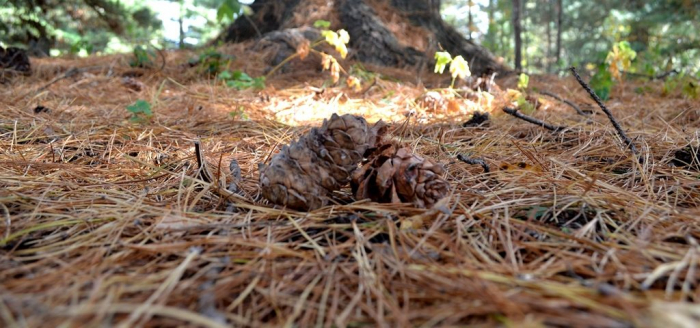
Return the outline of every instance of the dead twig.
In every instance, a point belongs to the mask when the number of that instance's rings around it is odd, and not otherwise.
[[[652,80],[664,80],[670,76],[671,75],[676,74],[680,74],[680,71],[679,71],[675,69],[671,69],[671,70],[654,75],[643,74],[625,71],[621,70],[620,72],[626,75],[644,78],[648,78]]]
[[[491,171],[489,166],[483,159],[477,158],[470,158],[465,156],[461,154],[457,154],[457,159],[465,163],[472,165],[480,165],[484,169],[484,173],[488,173]]]
[[[543,95],[548,96],[568,105],[574,109],[579,115],[585,116],[589,116],[593,112],[588,112],[581,110],[579,106],[574,103],[555,94],[551,92],[547,91],[540,91],[539,93]]]
[[[643,160],[643,157],[639,156],[639,153],[636,147],[631,140],[626,134],[612,114],[610,110],[604,105],[602,101],[595,93],[590,87],[580,76],[577,71],[575,67],[571,66],[570,69],[574,75],[579,84],[583,87],[606,115],[610,121],[620,137],[624,141],[627,146],[638,159],[641,164]]]
[[[533,117],[520,113],[517,109],[513,109],[508,107],[504,107],[503,111],[515,117],[525,121],[542,127],[548,130],[555,132],[560,132],[568,128],[564,126],[555,126],[545,122]]]

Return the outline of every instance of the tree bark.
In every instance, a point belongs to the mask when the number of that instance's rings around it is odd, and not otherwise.
[[[549,73],[551,70],[551,43],[552,45],[551,38],[551,22],[552,18],[551,11],[551,0],[547,2],[544,21],[546,24],[546,46],[545,71]]]
[[[512,18],[514,39],[515,47],[515,51],[514,66],[516,71],[522,71],[522,50],[521,27],[521,19],[520,14],[521,8],[521,4],[520,0],[513,0],[513,13]]]
[[[556,52],[555,50],[556,58],[556,62],[555,60],[556,65],[560,65],[561,55],[561,44],[562,28],[563,8],[562,4],[562,0],[556,0],[556,4],[555,7],[557,16],[556,23],[557,32],[556,41]]]
[[[394,35],[371,5],[371,0],[338,0],[332,3],[337,17],[327,17],[334,23],[339,23],[340,27],[346,29],[350,36],[350,57],[365,62],[385,66],[406,68],[422,66],[429,62],[433,62],[434,50],[431,46],[421,50],[405,45],[399,40],[410,36]],[[467,39],[456,30],[443,21],[438,11],[441,1],[437,0],[386,0],[410,25],[427,30],[431,41],[425,44],[437,44],[454,56],[461,55],[470,63],[472,73],[477,76],[493,72],[504,73],[509,70],[497,62],[494,56],[486,49]],[[249,17],[238,19],[221,34],[218,40],[228,42],[239,42],[251,39],[257,39],[272,31],[303,26],[311,26],[313,22],[299,23],[299,17],[294,17],[295,8],[310,0],[290,0],[286,1],[266,0],[257,0],[250,5],[255,14]]]
[[[472,4],[471,0],[469,0],[468,3],[468,39],[471,40],[472,40],[473,19],[472,8]]]
[[[184,23],[184,17],[183,19],[184,13],[184,5],[182,1],[182,0],[180,2],[180,11],[178,20],[179,28],[179,49],[184,49],[185,47],[184,38],[185,40]]]

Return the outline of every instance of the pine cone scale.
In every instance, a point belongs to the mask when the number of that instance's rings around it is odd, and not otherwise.
[[[340,189],[348,183],[368,149],[374,148],[385,131],[384,124],[380,121],[371,128],[364,118],[350,115],[339,116],[334,113],[329,120],[324,120],[321,127],[313,129],[291,145],[283,147],[280,153],[274,156],[268,166],[262,166],[260,172],[260,183],[262,195],[273,203],[300,210],[312,210],[327,205],[333,191]]]
[[[384,147],[359,170],[353,174],[352,181],[353,193],[357,199],[367,198],[379,202],[402,203],[411,203],[418,207],[432,207],[435,203],[449,194],[450,187],[448,182],[439,177],[445,172],[441,166],[429,160],[414,154],[407,148],[400,148],[395,151],[396,146],[390,145]]]

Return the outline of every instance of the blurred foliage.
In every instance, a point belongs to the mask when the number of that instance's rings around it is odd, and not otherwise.
[[[575,0],[562,1],[561,56],[560,62],[556,62],[557,11],[556,6],[557,0],[522,0],[521,18],[523,46],[523,68],[529,72],[546,72],[566,74],[565,68],[572,66],[597,68],[599,64],[604,63],[608,52],[621,41],[628,41],[629,49],[636,52],[638,56],[628,67],[618,67],[633,72],[655,75],[674,69],[687,71],[696,76],[700,71],[700,36],[697,32],[700,28],[700,0],[661,0],[657,1],[635,0],[622,1],[602,0],[591,1]],[[442,0],[443,17],[464,33],[481,43],[508,64],[513,67],[514,46],[511,16],[512,0],[486,0],[478,2],[458,0]]]
[[[609,99],[612,88],[614,84],[613,78],[610,72],[608,65],[604,63],[600,63],[598,67],[596,72],[591,79],[590,83],[593,89],[600,99],[605,100]]]
[[[0,0],[0,41],[7,46],[17,46],[26,48],[34,55],[44,55],[66,53],[86,55],[97,52],[102,52],[106,49],[129,50],[124,45],[126,39],[157,39],[161,24],[151,9],[139,1],[133,0],[112,1],[108,0]]]
[[[148,47],[139,45],[139,46],[134,47],[133,54],[134,55],[130,63],[130,67],[135,67],[146,68],[152,66],[155,61],[157,55],[155,50]]]
[[[31,55],[37,56],[71,54],[83,56],[108,53],[136,51],[135,47],[156,46],[166,48],[196,46],[204,44],[217,35],[221,29],[241,15],[247,8],[235,0],[155,0],[149,1],[127,0],[0,0],[0,46],[15,46],[28,49]]]
[[[210,76],[214,76],[222,72],[222,69],[227,68],[231,64],[229,63],[235,59],[235,57],[230,55],[220,53],[213,47],[208,47],[201,52],[197,58],[192,58],[189,62],[191,66],[198,66],[200,72]]]
[[[260,89],[264,89],[265,85],[265,77],[263,76],[253,78],[244,72],[238,70],[231,72],[227,70],[222,72],[218,74],[218,78],[224,81],[227,86],[234,88],[238,90],[242,90],[250,88]]]
[[[686,72],[692,79],[700,76],[700,0],[661,0],[657,1],[635,0],[620,1],[606,0],[587,1],[581,0],[522,0],[523,66],[525,71],[535,73],[545,72],[567,74],[564,69],[572,65],[589,68],[589,73],[594,74],[601,63],[608,69],[617,69],[649,75],[657,75],[674,69]],[[161,49],[172,48],[199,47],[206,44],[226,26],[251,10],[236,0],[0,0],[0,46],[17,46],[29,49],[32,55],[61,54],[85,55],[133,51],[136,46],[154,46]],[[441,0],[444,19],[453,24],[469,38],[483,45],[512,67],[514,54],[514,47],[512,23],[513,0],[483,0],[479,1]],[[343,52],[345,35],[327,33],[339,50]],[[619,60],[613,60],[607,55],[617,44]],[[560,29],[557,23],[558,2],[562,2]],[[557,51],[557,32],[561,32],[561,48]],[[328,28],[329,22],[319,21],[317,27]],[[624,59],[633,52],[638,56]],[[221,71],[217,66],[210,70]]]
[[[133,122],[143,122],[149,120],[153,115],[152,108],[151,110],[151,105],[147,102],[143,100],[138,100],[133,104],[126,107],[126,108],[131,114],[130,120]]]

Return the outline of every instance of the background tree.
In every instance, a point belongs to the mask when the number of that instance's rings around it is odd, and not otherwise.
[[[521,0],[512,0],[513,12],[512,19],[513,29],[513,33],[515,46],[514,51],[515,49],[514,65],[516,70],[521,71],[522,69],[522,58],[521,19]]]
[[[446,23],[433,9],[436,3],[431,0],[395,0],[380,2],[393,12],[401,13],[404,25],[413,26],[428,31],[429,36],[425,43],[430,45],[424,49],[420,49],[400,43],[398,36],[390,30],[382,19],[382,15],[373,6],[381,1],[341,0],[334,3],[333,8],[337,15],[336,27],[346,29],[350,35],[350,46],[355,49],[355,58],[361,61],[385,66],[404,67],[409,66],[424,67],[428,61],[432,61],[433,54],[441,47],[455,56],[461,55],[472,63],[472,73],[478,75],[494,72],[504,72],[508,70],[498,62],[489,51],[478,44],[466,38],[453,27]],[[218,40],[229,42],[238,42],[259,37],[262,34],[281,29],[314,24],[303,19],[299,21],[294,15],[298,8],[315,5],[311,0],[294,0],[283,2],[271,0],[257,0],[251,6],[254,13],[249,19],[240,19],[229,26]]]
[[[506,0],[493,0],[478,2],[458,0],[340,0],[333,3],[337,9],[331,21],[339,28],[344,26],[357,27],[357,35],[350,38],[360,60],[396,66],[427,65],[432,53],[441,46],[451,52],[472,58],[478,74],[495,67],[500,71],[504,62],[533,73],[542,72],[560,72],[571,64],[581,67],[594,66],[603,62],[612,45],[620,41],[628,41],[639,56],[631,70],[647,74],[674,69],[700,72],[700,36],[694,32],[700,29],[700,1],[676,0],[651,1],[637,0],[619,1],[547,0],[542,1]],[[232,42],[259,38],[265,33],[279,29],[299,26],[292,17],[297,6],[314,5],[312,0],[295,0],[283,1],[257,0],[252,5],[254,15],[246,17],[237,0],[160,0],[156,1],[114,0],[0,0],[0,45],[27,47],[33,55],[76,53],[82,55],[131,51],[136,46],[148,43],[164,48],[189,47],[209,44],[222,30],[221,39]],[[430,37],[420,41],[427,45],[420,47],[403,42],[399,36],[407,31],[392,31],[386,20],[398,15],[405,18],[397,24],[410,29],[416,27],[431,31]],[[367,33],[352,21],[356,18],[376,33]],[[163,5],[177,8],[172,16],[164,16]]]

